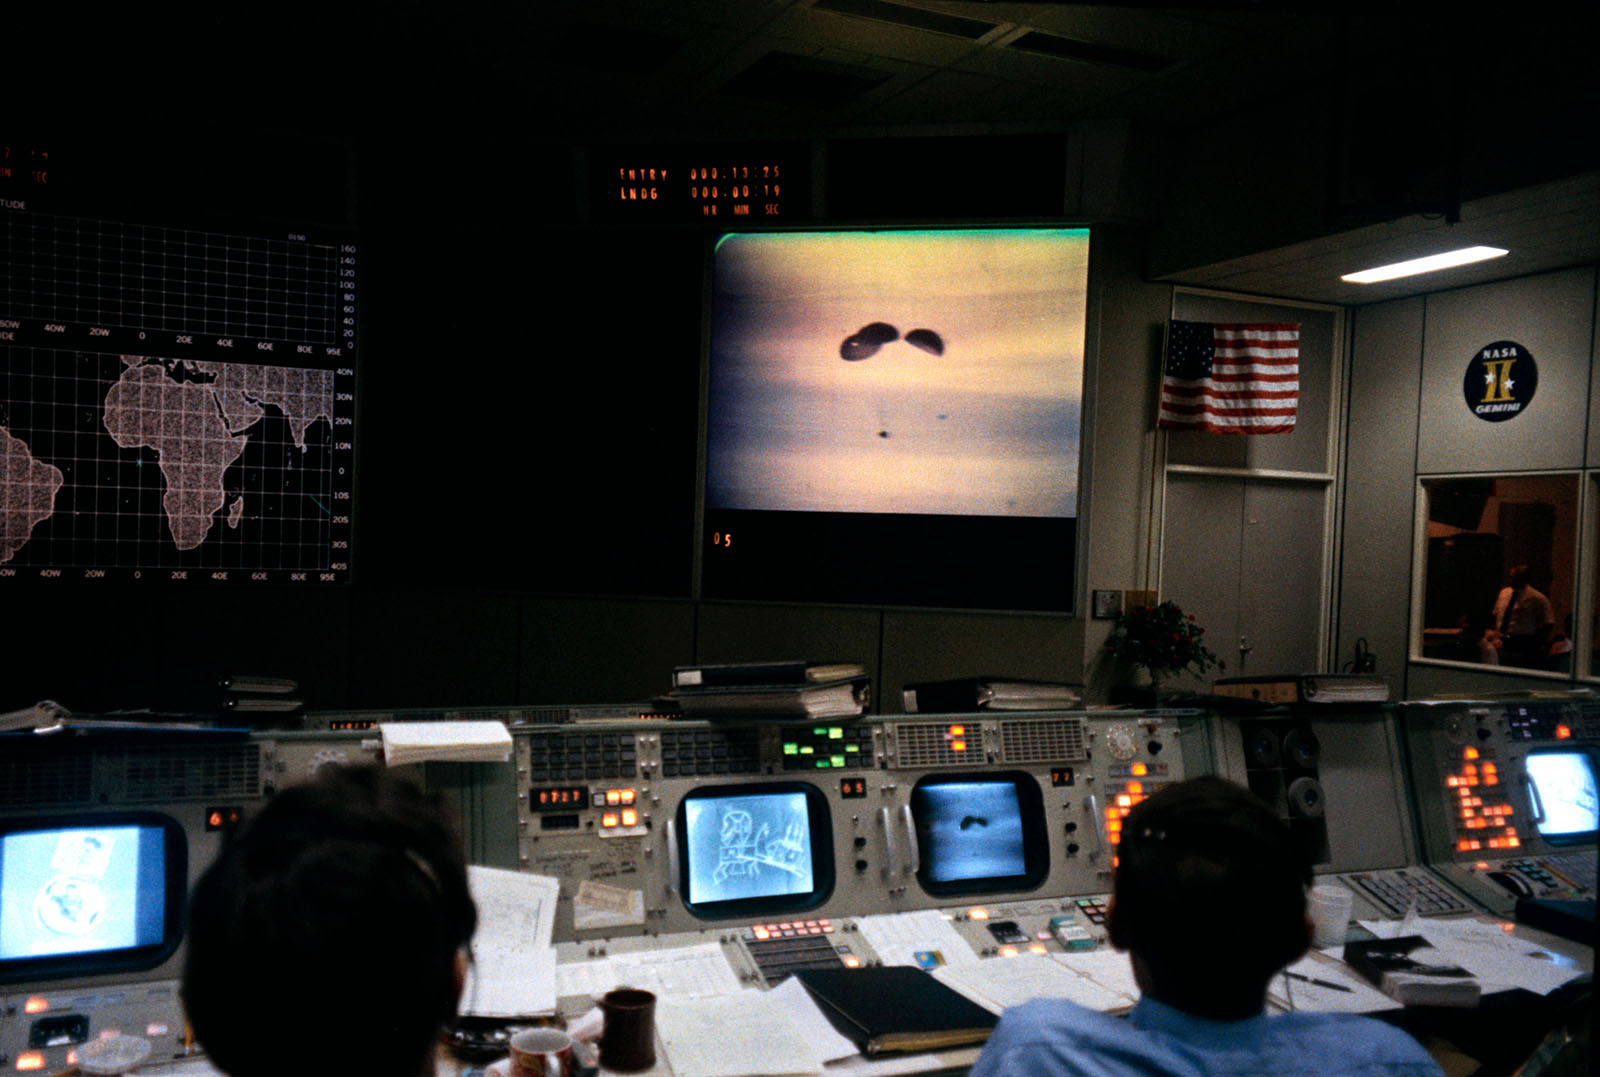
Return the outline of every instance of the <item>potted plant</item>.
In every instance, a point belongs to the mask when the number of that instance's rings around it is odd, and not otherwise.
[[[1210,668],[1224,668],[1225,663],[1202,643],[1204,628],[1172,601],[1164,601],[1158,604],[1134,607],[1118,617],[1106,646],[1106,653],[1115,659],[1149,670],[1151,695],[1159,696],[1163,679],[1169,674],[1188,671],[1201,676]]]

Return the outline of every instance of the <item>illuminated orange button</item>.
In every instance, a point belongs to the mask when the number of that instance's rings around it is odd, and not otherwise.
[[[759,940],[765,940],[769,938],[771,934],[766,927],[758,926],[753,929],[754,936]]]
[[[960,738],[965,736],[965,732],[964,725],[950,725],[948,732],[952,738]]]
[[[602,815],[601,824],[603,828],[612,828],[618,826],[619,822],[618,815],[614,813],[607,812]]]
[[[638,814],[636,810],[628,807],[621,812],[621,822],[623,826],[630,827],[638,825]]]
[[[1120,807],[1131,807],[1133,800],[1131,796],[1127,795],[1119,795],[1116,799],[1116,804]]]
[[[982,908],[971,908],[968,914],[970,919],[979,920],[986,920],[989,915],[986,909]]]
[[[1139,777],[1145,776],[1148,772],[1148,768],[1146,764],[1140,763],[1135,763],[1130,767],[1132,775]]]
[[[1520,846],[1520,839],[1514,835],[1506,839],[1506,847],[1515,848]]]
[[[620,791],[622,805],[630,805],[635,803],[636,797],[636,792],[632,789],[624,789]]]
[[[24,1012],[27,1014],[35,1014],[45,1012],[51,1007],[47,998],[35,996],[27,999],[24,1005]]]
[[[1457,788],[1459,784],[1459,779],[1453,775],[1447,777],[1446,782],[1448,788]]]
[[[26,1051],[18,1055],[15,1068],[19,1071],[31,1071],[43,1069],[45,1063],[45,1058],[41,1052],[33,1051]]]
[[[1136,782],[1131,782],[1127,787],[1127,793],[1134,795],[1138,795],[1143,793],[1142,783]]]
[[[1015,958],[1018,954],[1016,947],[1007,945],[1000,948],[998,952],[1000,956],[1010,958]]]
[[[843,963],[845,967],[852,968],[860,967],[860,959],[853,955],[846,955],[843,959]]]
[[[621,799],[619,790],[612,789],[606,791],[605,797],[607,805],[615,806],[620,804]]]
[[[1489,866],[1487,861],[1481,860],[1475,863],[1475,868],[1479,870],[1487,870]]]
[[[1478,749],[1474,747],[1469,746],[1464,749],[1463,757],[1467,760],[1474,760],[1478,759],[1480,754]]]
[[[1047,953],[1047,950],[1045,946],[1039,943],[1034,943],[1029,945],[1029,952],[1042,955]]]
[[[965,741],[960,739],[951,741],[951,747],[953,751],[960,752],[964,752],[967,746]]]
[[[1572,735],[1571,729],[1566,724],[1557,724],[1555,731],[1555,737],[1558,739],[1569,739]]]

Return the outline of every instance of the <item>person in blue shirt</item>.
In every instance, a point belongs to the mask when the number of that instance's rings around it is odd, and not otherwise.
[[[1312,874],[1287,825],[1247,788],[1209,776],[1168,786],[1136,805],[1124,821],[1107,924],[1112,945],[1128,952],[1142,997],[1126,1018],[1106,1015],[1057,998],[1036,1000],[1007,1009],[971,1071],[972,1077],[1120,1077],[1124,1075],[1360,1075],[1364,1077],[1442,1077],[1442,1069],[1407,1033],[1372,1018],[1331,1014],[1265,1015],[1266,990],[1272,977],[1307,951],[1311,933],[1304,892]]]

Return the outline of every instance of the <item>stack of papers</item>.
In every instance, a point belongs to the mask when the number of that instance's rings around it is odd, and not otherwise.
[[[513,742],[504,722],[485,720],[449,722],[403,722],[379,724],[385,763],[390,766],[432,761],[455,762],[506,762],[510,757]]]

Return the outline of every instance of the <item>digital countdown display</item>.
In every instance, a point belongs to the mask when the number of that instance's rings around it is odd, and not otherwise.
[[[804,142],[687,146],[607,147],[591,151],[592,205],[595,219],[613,222],[702,223],[721,226],[806,220],[810,215],[810,150]]]

